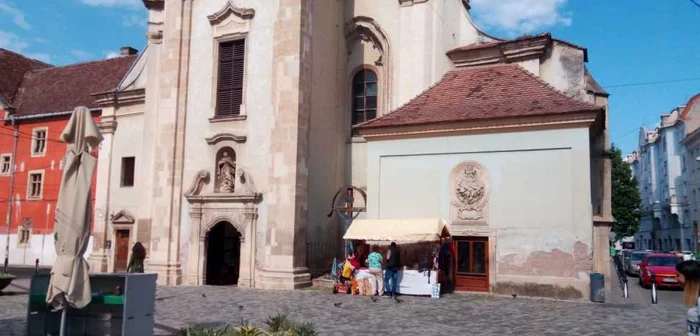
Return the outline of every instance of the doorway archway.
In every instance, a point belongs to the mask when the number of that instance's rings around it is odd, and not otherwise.
[[[206,284],[223,286],[226,285],[235,285],[238,283],[240,267],[241,235],[239,231],[229,222],[222,221],[213,226],[206,235],[206,260],[205,264]]]

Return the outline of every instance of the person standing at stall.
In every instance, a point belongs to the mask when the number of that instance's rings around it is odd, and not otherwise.
[[[388,250],[386,258],[387,262],[384,280],[385,290],[385,295],[390,298],[394,296],[398,291],[398,272],[401,264],[400,257],[400,251],[396,243],[392,242]]]
[[[372,279],[371,279],[373,288],[375,289],[373,294],[381,296],[384,294],[384,283],[383,279],[384,277],[382,268],[383,258],[382,254],[379,251],[379,247],[375,245],[372,248],[372,252],[368,256],[367,261],[369,269]]]

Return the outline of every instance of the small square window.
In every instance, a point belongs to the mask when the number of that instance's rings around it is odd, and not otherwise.
[[[130,187],[134,186],[134,179],[135,161],[135,157],[122,157],[121,174],[121,187]]]
[[[43,172],[30,172],[28,184],[27,189],[27,199],[39,199],[42,197],[43,185],[43,177],[44,173]]]
[[[1,155],[0,156],[0,175],[9,175],[11,172],[12,157],[11,154],[3,154]]]
[[[47,132],[48,131],[45,127],[41,129],[34,129],[32,137],[32,156],[40,156],[46,154]]]

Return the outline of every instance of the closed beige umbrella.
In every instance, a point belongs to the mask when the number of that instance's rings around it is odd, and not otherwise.
[[[91,181],[97,159],[89,153],[89,149],[97,146],[103,139],[97,126],[94,122],[89,109],[85,107],[78,107],[74,110],[69,122],[59,138],[68,145],[64,160],[63,171],[56,209],[55,232],[54,237],[55,241],[56,259],[51,272],[51,278],[46,300],[56,308],[65,310],[68,306],[79,309],[83,308],[91,302],[91,292],[88,273],[89,268],[83,256],[87,248],[90,232],[90,208],[91,204],[90,191]]]

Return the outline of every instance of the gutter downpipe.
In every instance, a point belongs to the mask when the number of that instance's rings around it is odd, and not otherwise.
[[[11,229],[11,218],[12,208],[15,177],[15,167],[17,148],[19,135],[18,126],[16,122],[14,117],[11,116],[9,119],[14,129],[14,140],[12,156],[10,170],[10,182],[8,202],[8,206],[6,218],[6,224],[7,232],[5,252],[4,267],[4,272],[7,273],[7,271],[9,260],[9,253]]]

